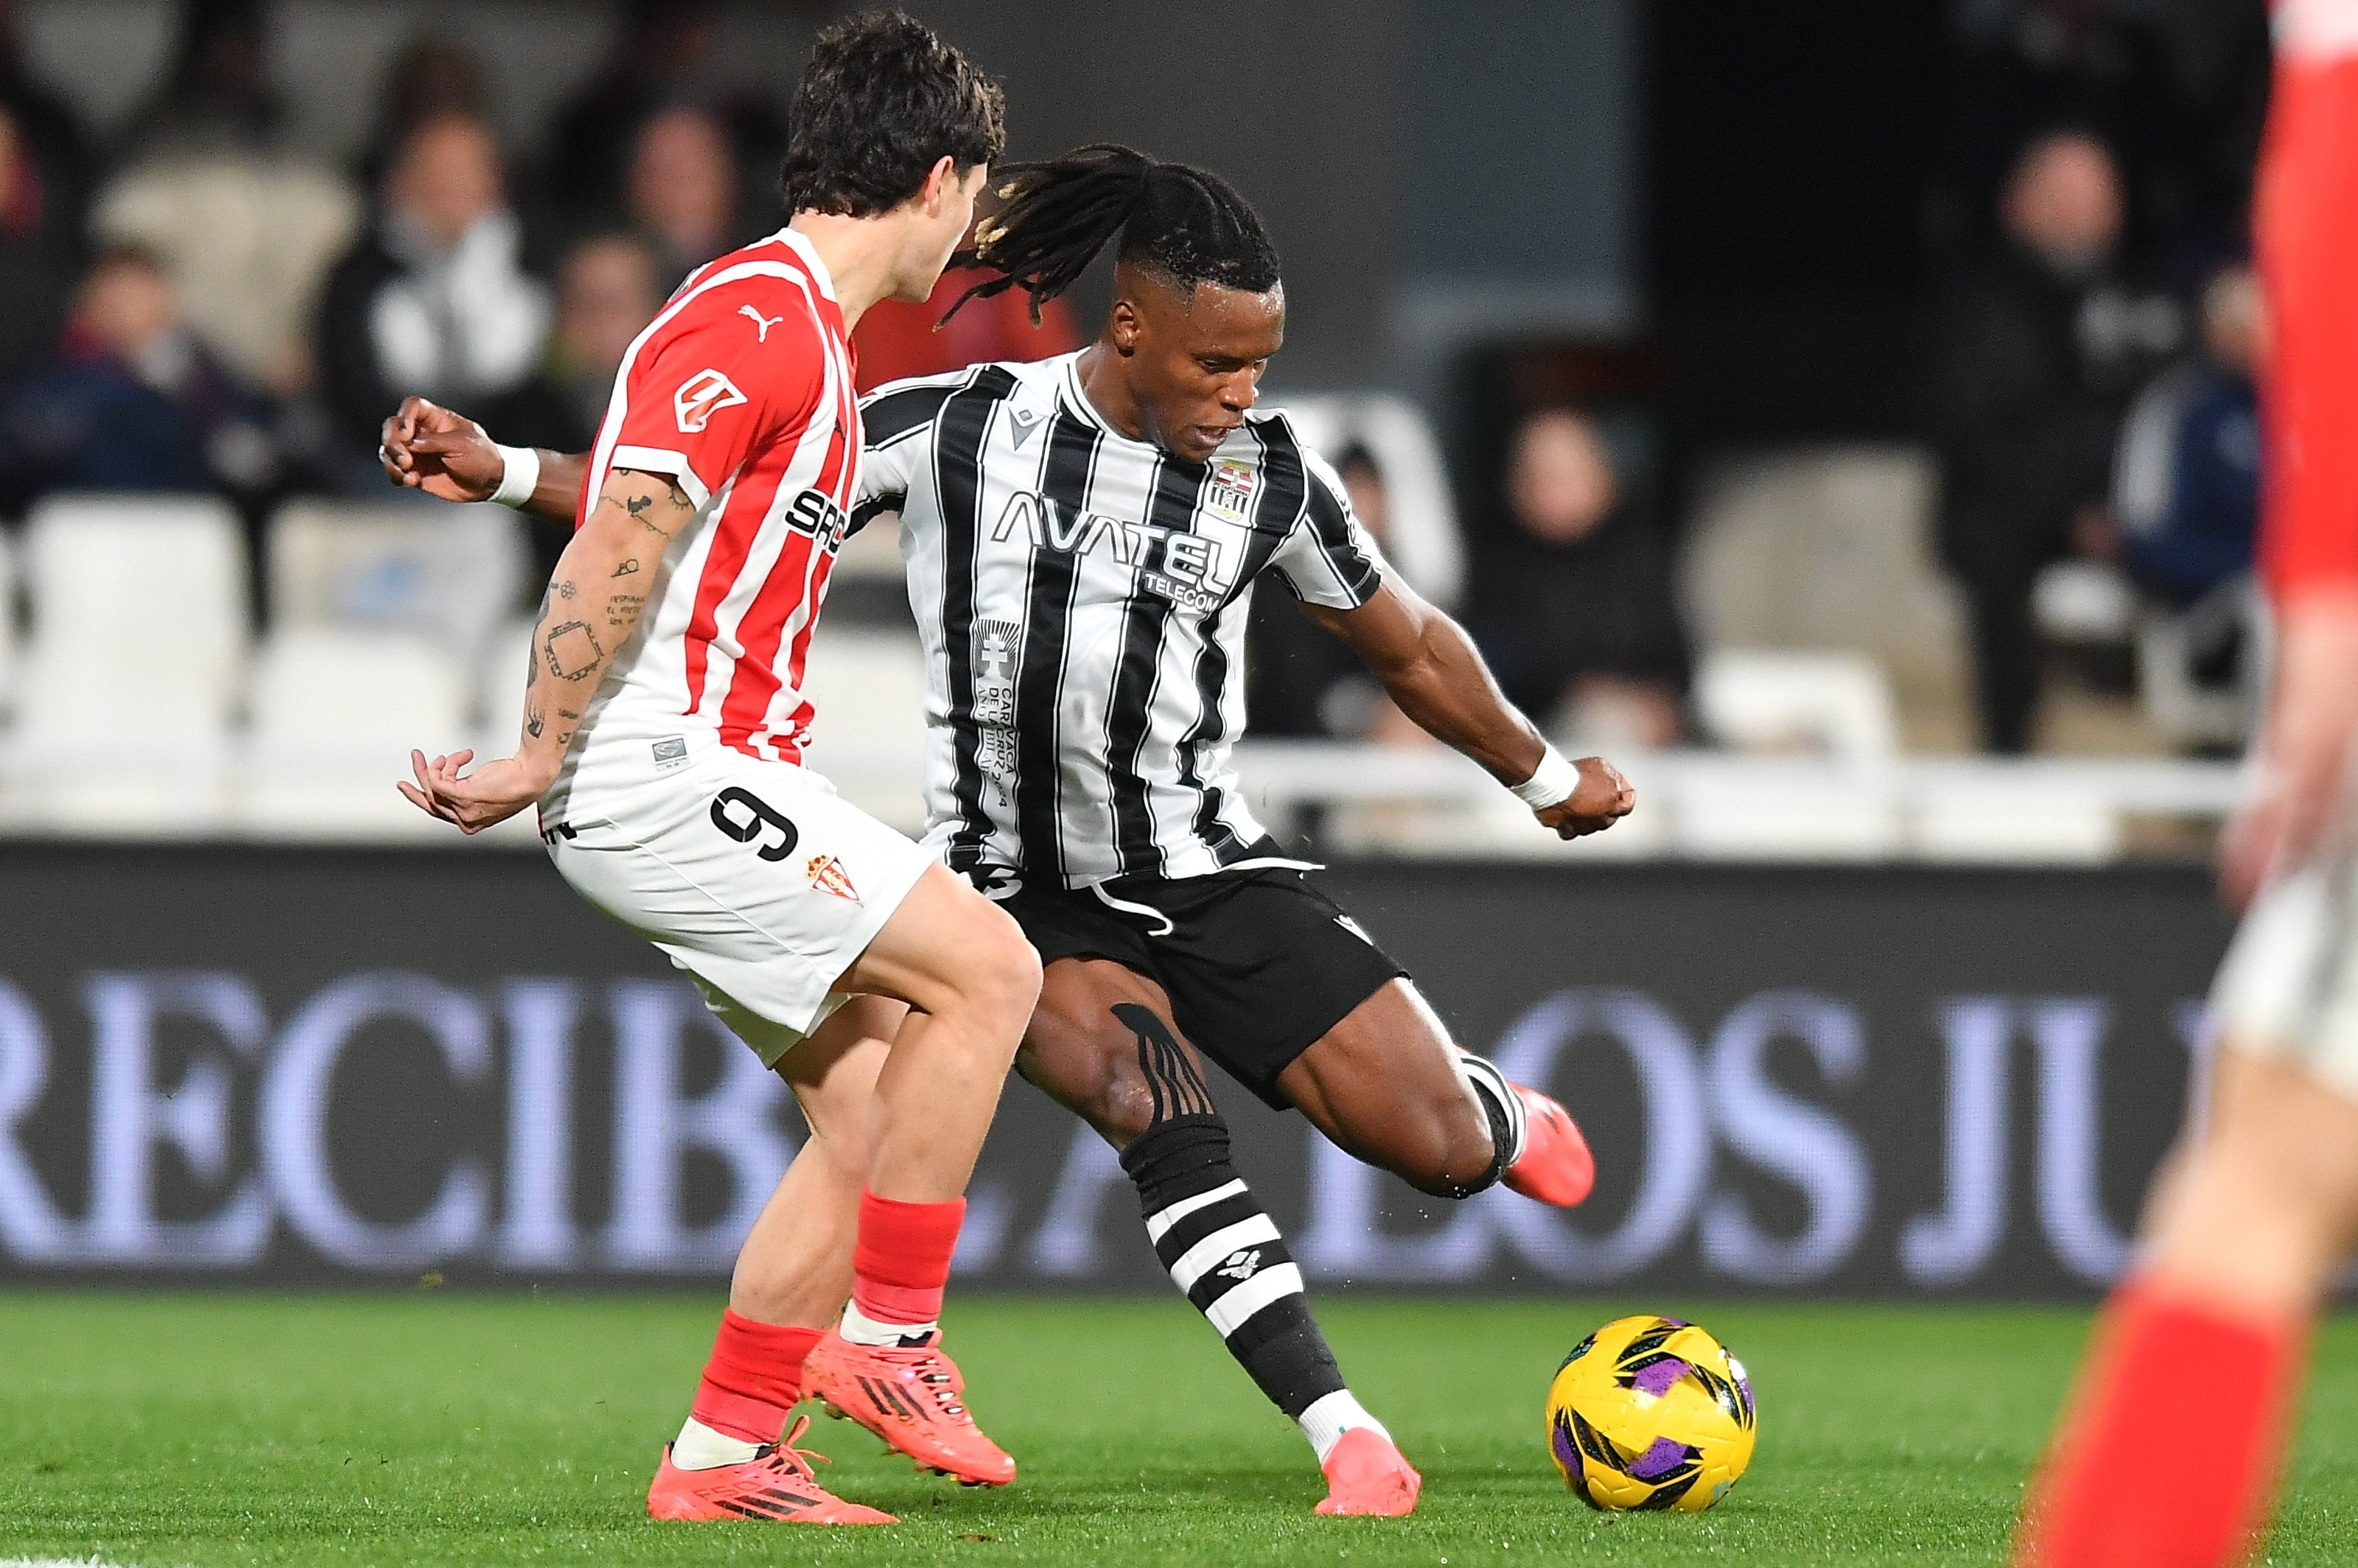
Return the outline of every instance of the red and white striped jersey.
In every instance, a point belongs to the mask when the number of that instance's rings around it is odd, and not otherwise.
[[[827,267],[803,235],[784,229],[695,271],[627,351],[591,456],[581,514],[585,519],[611,471],[622,468],[670,475],[699,510],[654,573],[644,615],[586,711],[565,774],[604,773],[611,763],[634,775],[682,765],[717,743],[754,757],[799,763],[813,711],[799,689],[809,645],[858,479],[860,442],[852,353]],[[579,584],[587,622],[602,601],[603,585]]]

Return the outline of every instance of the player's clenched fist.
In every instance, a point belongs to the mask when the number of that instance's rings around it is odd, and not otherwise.
[[[1634,809],[1635,791],[1622,773],[1600,757],[1590,756],[1576,761],[1579,781],[1572,795],[1559,804],[1541,809],[1536,813],[1539,821],[1566,840],[1604,830]]]
[[[490,500],[502,481],[505,466],[499,451],[481,425],[422,397],[411,395],[382,427],[379,459],[391,482],[455,503]]]

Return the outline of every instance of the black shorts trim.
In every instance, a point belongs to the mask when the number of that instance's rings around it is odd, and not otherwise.
[[[999,899],[1048,965],[1061,958],[1093,958],[1119,963],[1163,987],[1181,1035],[1274,1108],[1291,1107],[1276,1082],[1282,1071],[1371,995],[1407,972],[1298,869],[1272,867],[1177,880],[1134,876],[1080,890],[1024,886]]]

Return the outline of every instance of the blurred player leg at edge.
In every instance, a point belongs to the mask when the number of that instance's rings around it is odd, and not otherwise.
[[[859,16],[821,35],[798,88],[785,170],[789,226],[694,272],[630,350],[580,496],[582,514],[537,617],[524,732],[515,754],[462,772],[473,756],[413,757],[412,803],[472,834],[533,806],[556,867],[587,899],[650,939],[695,979],[717,1013],[796,1089],[816,1132],[756,1227],[760,1268],[737,1282],[688,1424],[665,1455],[647,1500],[654,1516],[889,1524],[890,1516],[831,1497],[783,1426],[809,1360],[872,1379],[895,1396],[893,1444],[925,1465],[980,1485],[1011,1481],[1015,1463],[976,1427],[939,1336],[940,1308],[972,1169],[1039,984],[1039,962],[1014,923],[909,841],[855,810],[799,765],[812,712],[796,686],[857,481],[860,452],[849,336],[863,309],[883,297],[923,300],[937,282],[1003,143],[1000,89],[918,22],[887,12]],[[529,503],[541,482],[531,454],[510,454],[496,499]]]
[[[2271,347],[2263,382],[2266,476],[2264,561],[2277,617],[2278,649],[2254,795],[2224,839],[2225,886],[2251,904],[2213,990],[2212,1021],[2221,1041],[2208,1094],[2150,1197],[2134,1271],[2109,1300],[2050,1455],[2028,1501],[2016,1559],[2022,1568],[2213,1568],[2252,1557],[2277,1486],[2314,1320],[2358,1239],[2358,830],[2349,760],[2358,730],[2358,0],[2282,0],[2277,7],[2277,64],[2255,230],[2269,306]]]

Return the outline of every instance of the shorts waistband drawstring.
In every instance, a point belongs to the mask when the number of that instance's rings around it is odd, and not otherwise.
[[[1175,931],[1175,923],[1163,912],[1151,905],[1120,900],[1108,893],[1102,884],[1092,883],[1089,889],[1100,902],[1116,911],[1146,917],[1157,923],[1159,927],[1149,934],[1155,936],[1168,936]]]

